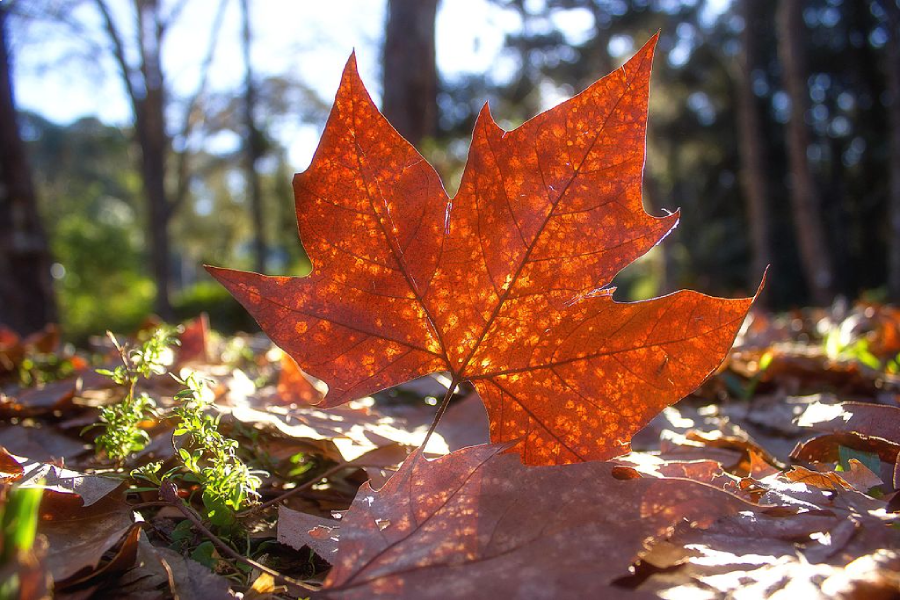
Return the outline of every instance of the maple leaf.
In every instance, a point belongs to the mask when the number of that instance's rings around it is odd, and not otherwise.
[[[324,596],[344,598],[397,597],[403,598],[622,597],[608,586],[615,578],[624,576],[647,541],[662,534],[683,520],[706,527],[720,517],[756,508],[727,493],[693,481],[673,479],[619,479],[614,476],[615,465],[598,461],[566,466],[527,467],[515,456],[500,453],[505,445],[481,445],[464,449],[433,461],[425,460],[417,450],[380,491],[364,483],[341,522],[337,553],[328,557],[333,566],[323,587]]]
[[[631,436],[666,406],[693,390],[722,362],[753,299],[725,300],[685,290],[643,303],[616,303],[609,285],[616,273],[658,243],[678,223],[678,213],[658,218],[646,214],[641,203],[648,89],[656,36],[624,66],[571,99],[507,133],[496,125],[485,106],[477,119],[472,144],[458,194],[449,200],[435,171],[376,109],[358,76],[353,55],[348,62],[323,136],[309,169],[293,178],[299,234],[315,270],[306,278],[279,277],[208,267],[211,273],[250,311],[266,333],[304,369],[330,386],[322,406],[333,406],[435,371],[449,371],[454,383],[472,381],[488,409],[492,441],[525,439],[513,449],[529,464],[569,463],[607,458],[626,451]]]

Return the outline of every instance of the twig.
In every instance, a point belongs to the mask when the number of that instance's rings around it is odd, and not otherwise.
[[[159,500],[161,501],[152,501],[133,504],[128,506],[133,510],[141,510],[147,508],[160,507],[164,507],[171,506],[171,502],[165,501]]]
[[[181,501],[177,494],[177,489],[175,485],[169,482],[164,482],[160,488],[160,496],[162,500],[179,509],[190,522],[221,551],[233,559],[272,576],[278,581],[301,588],[307,592],[317,592],[318,588],[286,576],[248,557],[242,555],[233,549],[207,528],[194,510]]]
[[[380,467],[380,465],[375,465],[348,461],[334,466],[330,468],[317,477],[310,479],[303,484],[284,493],[270,500],[253,506],[243,511],[236,513],[236,517],[245,517],[256,513],[269,507],[277,504],[290,497],[307,490],[320,481],[346,468]]]

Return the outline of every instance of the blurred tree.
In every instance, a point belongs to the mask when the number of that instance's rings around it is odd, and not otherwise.
[[[203,263],[223,264],[227,261],[245,268],[257,268],[256,223],[248,215],[253,210],[248,196],[246,92],[243,86],[237,90],[206,94],[201,106],[204,118],[197,128],[198,137],[218,141],[213,147],[201,148],[192,158],[192,202],[172,224],[172,235],[183,257],[182,279],[186,284],[206,279],[205,273],[194,268]],[[328,114],[328,107],[312,88],[296,79],[284,75],[254,78],[254,116],[258,157],[254,160],[264,221],[263,236],[266,241],[267,270],[298,269],[301,275],[308,272],[309,262],[297,240],[296,216],[294,210],[292,184],[293,169],[288,163],[287,150],[267,132],[282,130],[293,131],[302,123],[323,123]]]
[[[23,113],[20,118],[35,171],[35,183],[44,202],[44,219],[54,255],[57,261],[56,272],[60,319],[67,338],[79,341],[106,329],[127,330],[138,324],[152,308],[153,283],[145,269],[146,262],[140,176],[135,170],[128,133],[92,118],[86,118],[62,127],[33,114]]]
[[[30,164],[19,132],[11,74],[12,59],[7,43],[7,15],[14,2],[9,1],[0,5],[0,322],[22,334],[31,333],[58,319],[51,276],[51,257],[40,218]]]
[[[888,272],[888,288],[890,299],[896,303],[900,303],[900,7],[896,0],[878,0],[885,13],[888,26],[886,71],[887,88],[890,93],[888,113],[888,122],[890,130],[890,154],[889,165],[890,189],[889,220],[890,226]]]
[[[761,104],[754,90],[754,82],[757,73],[764,65],[761,51],[762,31],[772,23],[767,21],[763,3],[758,0],[740,0],[739,10],[744,22],[741,34],[741,52],[736,75],[737,89],[736,95],[741,163],[740,177],[746,199],[747,211],[752,249],[752,260],[748,285],[752,286],[760,275],[773,261],[770,233],[770,188],[767,145]],[[769,304],[769,296],[760,299],[765,304]]]
[[[435,22],[438,0],[388,0],[388,14],[385,32],[383,59],[383,113],[400,134],[417,148],[424,138],[435,135],[437,124],[437,105],[438,81],[435,57]]]
[[[167,114],[169,92],[161,61],[161,55],[167,29],[185,6],[185,2],[176,3],[171,11],[165,12],[159,0],[133,0],[133,23],[127,26],[117,21],[106,0],[95,0],[134,114],[135,134],[141,153],[140,168],[148,207],[152,272],[157,286],[155,309],[160,316],[169,320],[173,317],[169,287],[171,279],[171,250],[168,229],[171,218],[185,199],[188,189],[188,148],[181,152],[175,174],[176,180],[173,194],[167,187],[168,172],[167,162],[172,146],[172,134],[168,125]],[[226,0],[220,0],[219,8],[211,29],[210,44],[201,72],[199,85],[193,98],[188,102],[180,135],[183,140],[188,137],[194,122],[196,102],[204,90],[208,68],[214,52]],[[135,38],[127,46],[123,32],[132,32]],[[129,60],[130,54],[137,54],[136,63]]]
[[[256,124],[255,113],[257,91],[252,68],[251,53],[252,37],[249,4],[249,0],[240,0],[242,21],[242,47],[245,66],[244,93],[244,115],[245,125],[244,148],[244,168],[246,185],[254,228],[254,269],[260,273],[266,273],[266,255],[267,251],[265,231],[264,214],[258,170],[258,162],[265,152],[265,141]]]
[[[806,116],[810,109],[810,100],[808,84],[809,74],[807,67],[805,42],[808,38],[803,18],[805,0],[781,0],[778,7],[779,54],[783,65],[783,79],[790,98],[791,114],[787,130],[790,168],[790,196],[793,213],[795,230],[807,284],[810,288],[813,300],[821,306],[832,301],[836,287],[835,275],[831,254],[825,233],[819,188],[810,167],[808,155],[810,142]]]
[[[894,11],[898,0],[735,0],[725,5],[704,0],[492,0],[498,8],[516,13],[523,26],[508,34],[502,58],[504,77],[491,73],[445,81],[439,100],[441,129],[465,140],[478,106],[464,98],[489,96],[504,127],[513,127],[527,117],[573,94],[625,59],[656,30],[661,30],[652,83],[645,190],[649,211],[680,207],[685,218],[663,245],[665,260],[649,258],[625,270],[616,281],[627,292],[626,280],[643,282],[642,274],[664,275],[661,286],[642,285],[639,295],[685,285],[723,294],[740,287],[750,293],[766,262],[772,262],[765,298],[778,308],[807,302],[830,303],[837,292],[856,294],[865,289],[884,288],[889,252],[894,240],[888,217],[891,132],[889,78],[897,69],[889,66],[890,34],[898,29],[888,21],[887,7]],[[789,15],[791,34],[780,34],[778,23],[787,28]]]

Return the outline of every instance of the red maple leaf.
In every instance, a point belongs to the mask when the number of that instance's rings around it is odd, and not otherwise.
[[[666,406],[693,390],[721,363],[753,299],[727,300],[684,291],[641,303],[613,302],[609,285],[616,273],[654,246],[678,223],[678,213],[659,218],[648,215],[640,204],[649,80],[655,37],[624,66],[571,99],[507,133],[496,125],[485,106],[478,118],[467,164],[457,196],[449,199],[435,170],[380,115],[358,77],[354,56],[348,61],[324,134],[309,169],[293,179],[300,236],[315,269],[306,278],[276,277],[216,268],[208,270],[251,312],[266,333],[306,371],[330,385],[323,406],[333,406],[435,371],[448,371],[455,385],[464,380],[472,381],[488,408],[492,441],[523,440],[514,448],[527,464],[568,463],[607,458],[626,451],[631,436]]]

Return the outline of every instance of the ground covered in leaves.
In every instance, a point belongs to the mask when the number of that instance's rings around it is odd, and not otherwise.
[[[97,445],[103,408],[118,405],[130,390],[96,369],[115,370],[122,358],[110,338],[99,337],[87,351],[62,347],[54,330],[23,340],[6,331],[0,334],[0,476],[3,480],[3,581],[16,581],[19,597],[99,598],[358,597],[571,597],[756,598],[790,593],[799,598],[891,598],[900,594],[900,388],[900,311],[892,307],[863,304],[775,316],[753,312],[722,368],[690,396],[657,417],[632,440],[632,452],[610,461],[546,467],[525,467],[509,445],[489,445],[485,408],[470,387],[461,387],[424,451],[418,449],[449,380],[437,374],[325,412],[313,405],[325,390],[262,336],[218,337],[201,319],[185,325],[167,367],[139,380],[134,394],[145,393],[157,406],[140,417],[141,448],[116,459]],[[200,442],[185,443],[185,425],[175,417],[190,373],[211,382],[209,403],[200,405],[228,450],[259,484],[232,505],[214,511],[203,487],[215,456]],[[29,516],[22,490],[37,489],[32,511],[38,534],[22,542]],[[123,347],[138,347],[150,327]]]

